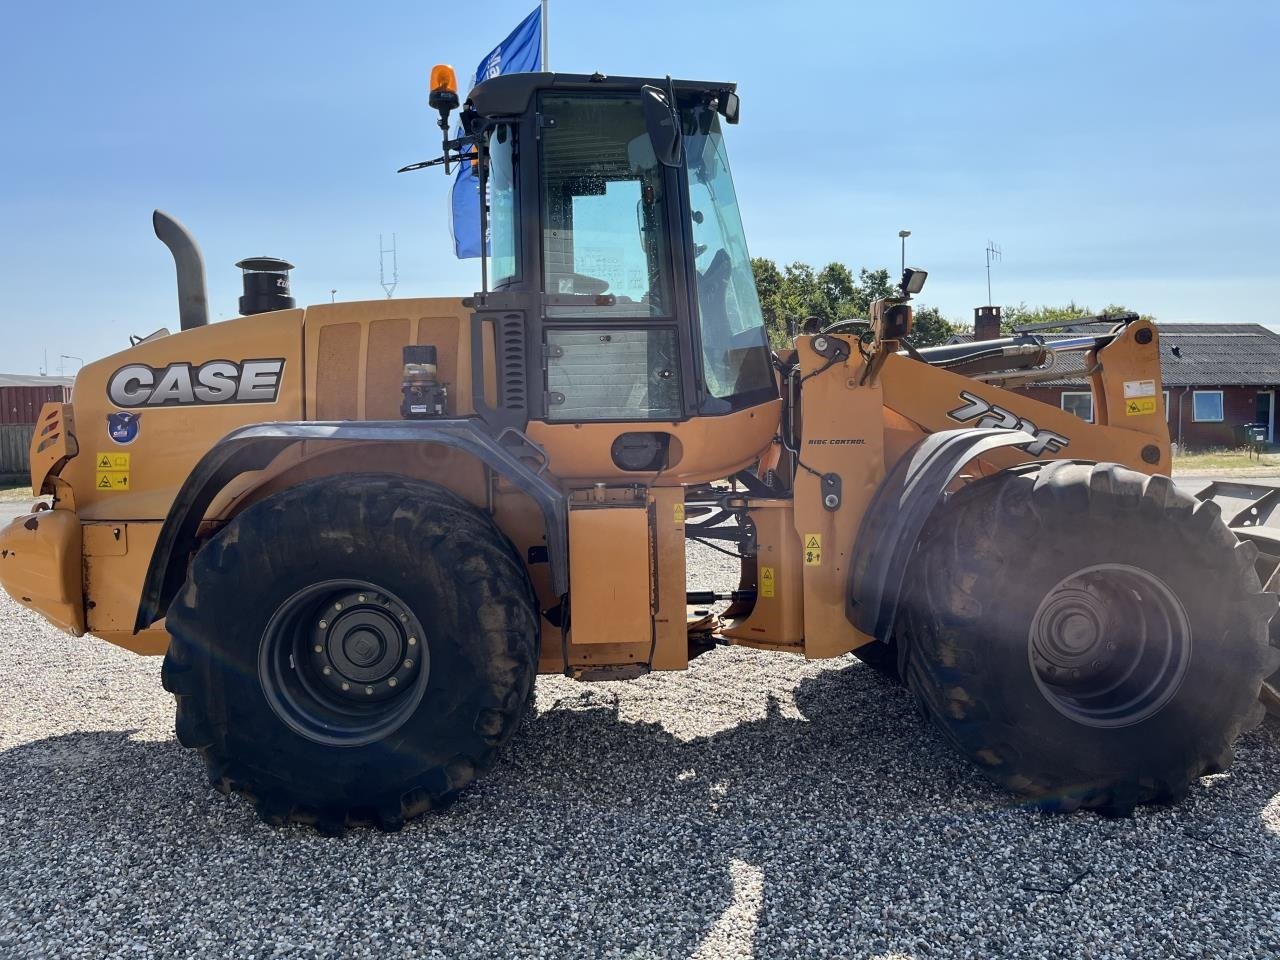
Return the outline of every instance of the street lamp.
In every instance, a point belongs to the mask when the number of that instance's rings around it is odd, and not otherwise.
[[[905,272],[905,239],[911,235],[911,230],[900,230],[898,234],[901,240],[901,246],[902,252],[901,263],[902,271]]]

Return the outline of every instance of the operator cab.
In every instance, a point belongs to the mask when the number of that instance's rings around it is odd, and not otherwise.
[[[487,203],[480,233],[489,237],[484,289],[471,301],[477,320],[493,322],[497,344],[499,407],[476,406],[496,427],[529,422],[670,421],[727,414],[777,399],[771,356],[721,131],[722,116],[736,123],[737,97],[731,84],[540,73],[499,76],[473,88],[461,115],[464,137],[446,143],[446,159],[452,149],[474,164]]]

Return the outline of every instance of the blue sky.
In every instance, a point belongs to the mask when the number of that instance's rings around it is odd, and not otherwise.
[[[673,75],[739,82],[743,122],[730,132],[730,149],[752,253],[784,261],[896,266],[899,228],[912,229],[907,259],[932,273],[923,301],[962,321],[985,299],[984,246],[990,237],[1005,249],[992,278],[997,303],[1125,302],[1165,320],[1253,320],[1280,326],[1280,128],[1277,124],[1279,3],[1108,2],[863,3],[649,0],[643,5],[551,0],[551,66],[569,72]],[[171,260],[149,227],[152,208],[165,208],[193,229],[206,255],[213,318],[235,316],[239,258],[266,253],[295,261],[294,289],[300,303],[378,297],[378,234],[398,234],[401,295],[466,295],[478,285],[478,262],[453,259],[446,222],[447,180],[437,171],[396,176],[400,164],[436,155],[439,137],[424,97],[430,64],[451,61],[462,76],[536,4],[531,0],[495,0],[488,4],[378,2],[374,4],[70,2],[4,5],[0,58],[0,371],[36,372],[47,349],[51,373],[64,353],[91,359],[124,347],[128,335],[177,324]]]

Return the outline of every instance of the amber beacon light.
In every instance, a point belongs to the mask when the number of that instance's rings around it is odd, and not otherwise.
[[[429,89],[429,104],[431,108],[438,110],[444,115],[458,107],[459,103],[456,73],[450,65],[444,64],[437,64],[431,69]]]

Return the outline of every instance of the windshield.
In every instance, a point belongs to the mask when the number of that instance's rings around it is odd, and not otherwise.
[[[643,318],[670,315],[669,262],[662,169],[648,139],[639,97],[548,95],[542,98],[543,245],[544,291],[551,297],[591,297],[585,304],[551,303],[547,313],[562,316],[582,312],[592,316]]]
[[[772,378],[769,346],[717,113],[709,106],[701,103],[683,111],[699,320],[701,332],[703,369],[707,390],[713,397],[724,399],[776,389]]]

